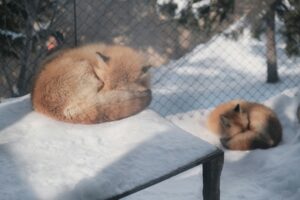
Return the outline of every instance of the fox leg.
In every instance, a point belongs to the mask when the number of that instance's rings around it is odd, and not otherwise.
[[[118,120],[129,116],[135,114],[139,112],[149,105],[151,101],[151,92],[152,91],[148,90],[141,92],[126,90],[121,90],[117,91],[112,91],[102,94],[99,102],[97,102],[96,106],[99,111],[99,115],[98,122]]]
[[[254,143],[257,143],[258,139],[258,133],[249,130],[244,132],[243,132],[236,135],[232,137],[226,138],[221,138],[221,142],[224,147],[229,149],[236,150],[247,150],[256,148],[260,148]]]
[[[274,146],[275,144],[273,140],[270,136],[269,134],[264,134],[253,131],[247,130],[247,131],[237,134],[233,137],[221,138],[221,142],[223,146],[229,149],[236,150],[247,150],[259,148],[264,149],[269,148]]]
[[[105,92],[94,95],[89,96],[84,99],[79,100],[69,103],[67,107],[64,109],[65,121],[69,121],[75,123],[80,123],[87,124],[96,123],[121,119],[137,113],[143,109],[150,104],[151,100],[151,94],[149,90],[147,95],[142,95],[139,93],[128,91],[111,91],[109,92]]]

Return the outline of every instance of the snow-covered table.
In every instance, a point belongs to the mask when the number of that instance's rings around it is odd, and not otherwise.
[[[219,199],[219,184],[223,161],[223,151],[180,129],[151,110],[146,110],[134,116],[118,121],[94,125],[79,125],[57,122],[32,111],[29,95],[0,104],[0,199],[17,199],[28,200],[41,199],[45,200],[108,199],[119,199],[133,193],[157,183],[198,165],[203,164],[203,193],[204,199]]]

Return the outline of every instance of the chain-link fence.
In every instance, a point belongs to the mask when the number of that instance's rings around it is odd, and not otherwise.
[[[21,0],[9,1],[0,1],[0,11],[1,15],[0,24],[0,40],[1,44],[0,53],[0,57],[1,61],[0,66],[0,99],[10,97],[23,95],[30,92],[33,78],[37,71],[42,60],[54,51],[50,49],[51,38],[56,37],[57,49],[63,46],[74,46],[74,17],[73,10],[69,1],[62,0],[58,1],[47,0],[45,1],[33,1]],[[63,38],[65,34],[68,38]],[[68,14],[72,12],[72,16]],[[61,29],[63,32],[58,31]]]
[[[233,98],[242,98],[255,101],[263,101],[288,88],[292,88],[300,85],[300,74],[299,59],[287,57],[285,49],[286,42],[281,35],[281,21],[276,22],[275,38],[277,62],[277,70],[280,81],[275,84],[267,84],[267,66],[268,62],[266,56],[269,50],[267,44],[268,39],[264,33],[255,39],[250,28],[246,27],[245,13],[249,13],[251,1],[246,1],[237,3],[233,1],[179,1],[113,0],[105,1],[93,0],[81,1],[77,0],[13,1],[1,1],[0,10],[2,17],[0,27],[1,55],[0,72],[0,98],[23,95],[30,92],[32,80],[38,69],[41,61],[47,56],[59,48],[70,47],[93,42],[102,42],[128,45],[145,53],[153,66],[152,71],[152,80],[153,100],[150,107],[165,116],[198,109],[211,107]],[[232,6],[223,5],[211,6],[213,2],[232,2]],[[57,44],[52,49],[51,42],[51,36],[56,40]]]

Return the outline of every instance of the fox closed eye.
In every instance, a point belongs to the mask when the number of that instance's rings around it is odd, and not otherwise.
[[[96,52],[96,53],[105,63],[109,62],[110,58],[111,57],[106,56],[99,52]]]
[[[223,115],[220,117],[221,123],[224,127],[225,128],[230,128],[231,127],[230,122],[230,120],[225,116]]]
[[[147,73],[151,67],[150,65],[146,65],[148,66],[143,66],[142,68],[142,72],[145,73]]]

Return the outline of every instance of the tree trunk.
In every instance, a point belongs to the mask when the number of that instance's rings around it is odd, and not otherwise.
[[[33,44],[33,40],[34,30],[33,25],[36,18],[37,5],[39,4],[39,0],[34,1],[30,1],[28,0],[23,2],[26,10],[27,16],[28,14],[27,18],[25,30],[25,35],[26,35],[24,47],[23,51],[20,54],[20,70],[17,82],[18,96],[24,95],[27,93],[28,85],[27,77],[30,63],[30,57],[32,52]]]
[[[266,17],[266,22],[267,26],[266,31],[266,45],[267,69],[267,83],[275,83],[279,81],[279,78],[277,68],[277,56],[276,49],[275,30],[275,15],[274,6],[271,6],[269,11],[267,12]]]

